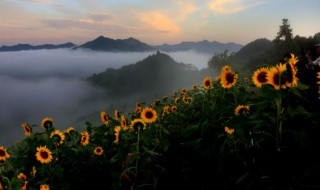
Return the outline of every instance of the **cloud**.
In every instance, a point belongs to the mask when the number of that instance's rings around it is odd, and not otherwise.
[[[180,33],[181,31],[180,27],[175,23],[174,22],[171,18],[167,16],[163,13],[159,11],[149,11],[151,12],[140,13],[139,15],[139,19],[142,23],[146,25],[146,28],[152,27],[150,28],[156,31],[156,32],[163,33],[170,35],[176,35]]]
[[[176,10],[175,8],[173,15],[179,19],[177,20],[184,20],[189,16],[196,12],[197,8],[197,6],[192,2],[176,0],[173,1],[173,2],[177,8]]]
[[[113,20],[114,17],[112,15],[106,14],[91,14],[90,17],[92,20],[100,22]]]
[[[209,10],[216,12],[214,13],[223,14],[231,14],[243,11],[258,5],[262,3],[261,1],[243,0],[212,0],[208,2],[208,6]]]

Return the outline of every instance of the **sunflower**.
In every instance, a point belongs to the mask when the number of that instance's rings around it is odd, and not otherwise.
[[[255,71],[252,77],[252,80],[256,87],[261,88],[262,85],[267,83],[268,82],[267,78],[268,68],[266,68],[262,67]]]
[[[116,110],[114,111],[115,119],[115,120],[119,120],[120,116],[120,114],[118,110]]]
[[[26,187],[28,183],[28,181],[26,181],[27,179],[26,175],[23,173],[19,173],[17,177],[19,179],[23,181],[23,187],[22,185],[21,190],[26,190]]]
[[[140,102],[136,102],[136,107],[140,107],[141,109],[142,106]]]
[[[58,130],[53,131],[50,135],[50,138],[52,138],[56,140],[58,145],[61,144],[63,144],[65,137],[65,135],[61,132]]]
[[[232,128],[230,128],[226,126],[225,128],[225,132],[230,135],[234,133],[234,129]]]
[[[25,134],[26,136],[30,136],[30,135],[32,132],[32,128],[29,124],[25,123],[23,123],[22,126],[23,130],[24,128]]]
[[[6,148],[5,148],[2,146],[0,146],[0,162],[3,161],[4,161],[10,157],[11,156],[7,153]]]
[[[173,91],[173,95],[171,95],[175,98],[177,96],[177,92],[175,91]]]
[[[70,134],[74,132],[74,128],[73,127],[69,127],[68,129],[64,131],[65,134],[70,135],[72,135]]]
[[[42,163],[42,164],[45,163],[50,163],[52,159],[52,152],[45,146],[39,146],[41,147],[37,147],[37,153],[35,155],[38,161]]]
[[[160,102],[160,99],[155,99],[152,103],[153,106],[158,106]]]
[[[143,129],[146,129],[146,124],[144,120],[142,119],[135,119],[131,121],[130,129],[136,131],[138,130],[138,127],[143,127]]]
[[[114,143],[117,144],[119,143],[119,139],[121,128],[121,126],[116,126],[114,129],[115,138]]]
[[[140,107],[136,107],[135,110],[136,115],[137,114],[141,113],[142,108]]]
[[[106,125],[109,123],[109,118],[106,112],[101,112],[100,115],[102,123]]]
[[[221,77],[221,81],[220,82],[223,88],[229,88],[233,87],[236,83],[237,81],[238,75],[236,74],[232,71],[230,66],[224,66],[222,69]]]
[[[99,156],[102,155],[103,151],[102,147],[98,146],[96,148],[95,146],[94,153],[94,154]]]
[[[157,113],[154,109],[147,107],[143,109],[141,113],[141,118],[147,123],[152,123],[156,121],[157,117]]]
[[[203,80],[203,88],[205,89],[209,89],[213,84],[213,83],[210,77],[205,77]]]
[[[166,105],[165,107],[164,105],[163,111],[163,115],[166,114],[170,114],[170,106]]]
[[[199,91],[199,87],[197,85],[193,85],[192,87],[193,91]]]
[[[37,171],[35,165],[34,167],[33,165],[32,170],[30,173],[31,176],[35,177]]]
[[[319,79],[319,81],[316,83],[320,85],[320,76],[320,72],[317,72],[317,79]]]
[[[291,57],[288,61],[289,64],[295,66],[298,61],[299,61],[297,56],[296,58],[295,55],[291,53],[290,52]]]
[[[237,115],[237,116],[241,114],[245,115],[249,114],[250,107],[246,105],[238,105],[235,110],[234,113],[235,111],[235,115]]]
[[[178,98],[175,98],[174,102],[177,104],[180,103],[180,97],[176,97]]]
[[[41,123],[42,128],[47,129],[49,129],[53,127],[53,119],[49,117],[47,117],[43,119]]]
[[[90,137],[88,132],[86,131],[85,131],[81,133],[81,141],[80,141],[83,146],[85,146],[89,143],[89,139]]]
[[[162,101],[165,102],[167,101],[168,97],[169,96],[163,96]]]
[[[124,131],[128,130],[127,121],[126,119],[122,114],[121,119],[121,127],[122,127]]]
[[[185,104],[189,104],[188,97],[184,96],[183,95],[182,99]]]
[[[284,74],[283,76],[282,74],[286,69],[286,68],[285,64],[281,64],[281,63],[275,67],[270,68],[267,74],[267,77],[268,83],[272,85],[275,89],[279,90],[281,85],[281,88],[285,89],[286,88],[287,78]]]
[[[172,106],[171,109],[172,112],[176,112],[177,110],[177,106]]]
[[[27,178],[25,174],[23,173],[19,173],[17,177],[17,178],[21,180],[26,181]]]
[[[289,87],[297,87],[298,81],[299,80],[296,76],[298,69],[296,68],[294,64],[290,64],[290,62],[286,64],[287,74],[287,82],[286,86]]]
[[[187,89],[186,88],[182,88],[181,91],[182,94],[187,94]]]
[[[244,80],[245,83],[249,83],[250,81],[248,77],[245,77]]]
[[[42,184],[41,186],[40,184],[40,190],[50,190],[50,186],[46,184]]]

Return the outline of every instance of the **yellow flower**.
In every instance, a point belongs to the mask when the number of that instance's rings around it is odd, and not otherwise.
[[[102,123],[106,125],[109,123],[109,118],[106,112],[101,112],[100,114]]]
[[[64,131],[64,133],[70,135],[73,131],[74,133],[74,128],[73,127],[69,127],[68,129]]]
[[[122,127],[124,131],[128,130],[127,121],[126,119],[122,114],[121,119],[121,127]]]
[[[234,113],[235,111],[235,115],[237,115],[237,116],[241,114],[245,115],[249,114],[249,111],[250,107],[245,105],[238,105],[235,110]]]
[[[131,121],[130,129],[136,131],[138,131],[138,127],[143,127],[143,129],[146,129],[146,124],[144,120],[142,119],[135,119]]]
[[[96,148],[95,146],[94,153],[96,155],[100,155],[98,156],[102,155],[103,151],[102,147],[98,146]]]
[[[61,132],[58,130],[53,131],[50,135],[50,138],[53,138],[57,140],[58,145],[61,144],[63,144],[65,137],[65,135]]]
[[[32,128],[29,124],[25,123],[23,123],[22,126],[23,130],[24,128],[25,134],[26,136],[30,136],[30,135],[32,132]]]
[[[249,83],[250,81],[248,77],[245,77],[244,80],[245,83]]]
[[[121,126],[116,126],[114,129],[115,138],[114,143],[117,144],[119,143],[119,139],[121,128]]]
[[[177,104],[180,103],[180,97],[176,97],[178,98],[175,98],[174,102]]]
[[[141,118],[147,123],[152,123],[156,121],[157,117],[157,113],[154,109],[147,107],[143,109],[141,113]]]
[[[114,114],[115,116],[115,120],[119,120],[120,116],[120,114],[118,110],[115,110]]]
[[[25,174],[23,173],[19,173],[17,177],[17,178],[22,180],[25,181],[26,181],[27,178]]]
[[[234,129],[232,128],[230,128],[226,126],[225,128],[225,132],[230,135],[234,133]]]
[[[35,177],[37,171],[35,165],[34,167],[33,165],[32,170],[30,173],[31,176]]]
[[[83,146],[86,146],[89,142],[89,138],[90,138],[88,133],[89,132],[85,131],[81,133],[81,141],[80,141]]]
[[[182,88],[181,91],[182,94],[187,94],[187,89],[186,88]]]
[[[268,82],[267,78],[268,68],[266,68],[262,67],[255,71],[252,77],[252,80],[256,87],[261,88],[262,85],[267,83]]]
[[[7,152],[6,150],[7,149],[2,146],[0,146],[0,163],[2,161],[6,161],[6,158],[7,160],[10,156]]]
[[[199,89],[197,85],[193,85],[192,88],[194,91],[198,91]]]
[[[52,159],[52,152],[47,148],[45,147],[47,146],[39,146],[41,147],[37,147],[37,151],[36,156],[37,160],[43,164],[44,163],[50,163]]]
[[[40,190],[50,190],[50,186],[46,184],[42,184],[40,187]]]
[[[47,129],[49,129],[53,127],[53,119],[49,117],[47,117],[43,119],[41,123],[42,128]]]
[[[171,109],[172,112],[176,112],[177,110],[177,106],[172,106]]]
[[[203,80],[203,88],[205,89],[209,89],[213,84],[213,83],[210,77],[205,77]]]
[[[136,102],[136,107],[137,107],[141,108],[142,106],[140,102]]]
[[[284,74],[283,76],[282,74],[286,69],[286,68],[285,64],[281,64],[281,63],[275,67],[270,68],[267,74],[267,77],[268,83],[272,85],[275,89],[279,90],[281,85],[281,88],[285,89],[286,88],[287,78]]]
[[[141,109],[143,108],[140,107],[136,107],[135,110],[136,115],[137,114],[141,113]]]
[[[223,88],[229,88],[233,87],[236,84],[238,77],[239,76],[232,71],[230,66],[224,66],[222,69],[221,76],[221,80],[220,82]]]

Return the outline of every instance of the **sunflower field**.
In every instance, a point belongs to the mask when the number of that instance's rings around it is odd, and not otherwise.
[[[72,126],[62,131],[55,129],[54,118],[46,117],[41,122],[42,132],[36,132],[32,129],[37,125],[21,124],[27,138],[10,147],[0,146],[0,189],[39,189],[43,190],[56,189],[112,189],[116,190],[135,189],[216,189],[320,189],[320,161],[319,150],[320,140],[319,99],[311,100],[305,95],[309,87],[298,80],[296,64],[299,59],[292,54],[287,63],[258,68],[251,76],[240,77],[228,64],[222,68],[219,76],[213,79],[209,75],[203,79],[202,83],[189,88],[183,88],[169,96],[155,98],[153,102],[136,102],[136,108],[129,113],[124,113],[117,109],[112,113],[101,112],[101,126],[94,126],[87,121],[85,131],[77,131]],[[320,81],[320,73],[316,74]]]

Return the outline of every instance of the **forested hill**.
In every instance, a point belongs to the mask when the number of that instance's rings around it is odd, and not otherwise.
[[[112,95],[119,97],[132,96],[134,95],[144,97],[151,97],[167,95],[171,95],[173,91],[182,88],[182,87],[191,88],[193,84],[200,84],[205,71],[199,71],[191,65],[187,65],[183,63],[178,63],[166,54],[157,52],[134,64],[126,65],[119,69],[108,68],[102,73],[92,75],[92,76],[87,79],[94,84],[102,87],[108,91]]]

